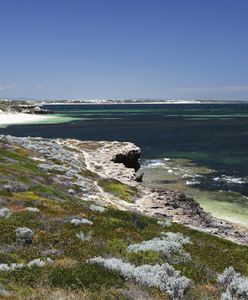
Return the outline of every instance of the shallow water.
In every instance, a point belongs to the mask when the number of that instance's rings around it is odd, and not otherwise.
[[[167,159],[144,160],[139,173],[145,172],[145,174],[143,178],[144,184],[151,187],[162,188],[164,187],[175,190],[176,189],[184,192],[199,202],[203,209],[218,218],[224,219],[238,224],[248,228],[248,197],[239,191],[248,183],[248,177],[243,177],[227,176],[219,173],[215,170],[210,168],[198,165],[187,159]]]
[[[177,188],[185,191],[196,198],[206,210],[219,217],[248,225],[247,217],[248,209],[248,183],[247,179],[248,173],[248,104],[223,105],[172,104],[168,105],[78,105],[52,106],[48,107],[60,115],[59,122],[69,122],[57,124],[40,124],[12,126],[0,129],[0,133],[22,136],[64,137],[76,138],[84,140],[109,140],[130,141],[142,147],[142,157],[146,159],[155,159],[153,166],[147,166],[147,161],[143,161],[146,166],[145,182],[150,185],[166,188]],[[170,158],[171,172],[163,166],[164,157]],[[190,172],[188,179],[186,174],[174,174],[180,172],[171,168]]]

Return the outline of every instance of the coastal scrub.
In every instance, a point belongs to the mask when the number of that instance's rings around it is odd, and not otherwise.
[[[150,299],[158,300],[171,298],[178,299],[220,299],[222,293],[234,293],[231,288],[219,282],[218,276],[232,265],[241,284],[248,274],[247,264],[248,258],[248,248],[206,233],[191,229],[181,224],[177,224],[164,218],[150,217],[135,211],[117,209],[112,202],[105,201],[105,195],[99,193],[99,187],[114,195],[116,202],[127,199],[131,202],[139,196],[139,189],[112,179],[101,179],[86,172],[84,177],[80,171],[86,168],[83,155],[77,164],[72,159],[81,152],[67,150],[53,141],[25,139],[25,146],[10,139],[1,139],[0,176],[0,264],[0,281],[3,286],[2,290],[13,298],[34,299],[41,295],[46,299],[50,297],[65,299],[71,297],[90,299],[127,299],[127,293],[141,294]],[[71,160],[74,168],[65,173],[50,172],[39,168],[40,161],[31,157],[49,160],[49,156],[54,157],[54,153],[61,155],[56,158],[62,165],[65,158],[67,169]],[[25,232],[30,234],[25,243]],[[72,185],[74,189],[74,193],[69,193]],[[186,253],[190,259],[182,259]],[[77,190],[73,185],[77,181]],[[24,236],[19,235],[20,229]],[[94,185],[98,183],[98,188]]]

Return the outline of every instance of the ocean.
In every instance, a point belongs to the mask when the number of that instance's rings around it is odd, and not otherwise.
[[[248,104],[141,104],[129,105],[125,104],[113,105],[53,105],[45,107],[54,111],[58,118],[58,124],[35,124],[12,126],[5,128],[0,128],[0,134],[9,134],[19,136],[39,136],[53,138],[75,138],[83,140],[107,140],[130,141],[141,147],[142,151],[142,169],[138,172],[144,172],[144,184],[155,187],[161,188],[180,189],[196,199],[206,211],[217,217],[234,222],[241,226],[248,227]]]

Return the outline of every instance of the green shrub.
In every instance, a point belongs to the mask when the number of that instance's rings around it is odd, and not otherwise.
[[[125,223],[121,220],[117,218],[110,217],[108,218],[103,218],[101,224],[103,226],[110,229],[112,228],[125,226]]]
[[[96,290],[100,289],[104,287],[120,287],[124,281],[121,276],[116,273],[117,272],[112,272],[100,266],[95,265],[86,263],[82,263],[70,268],[55,267],[52,271],[49,276],[49,282],[52,287],[68,288],[73,289],[84,289],[86,288]]]
[[[149,264],[152,265],[158,264],[162,264],[165,262],[163,258],[158,252],[152,251],[147,251],[145,252],[142,251],[138,252],[128,252],[126,253],[126,257],[130,263],[137,265]]]
[[[119,198],[128,202],[133,202],[133,198],[137,197],[138,195],[138,190],[134,187],[132,187],[126,184],[124,184],[117,180],[113,179],[101,179],[97,181],[99,182],[98,183],[105,191],[110,193],[118,197]]]
[[[26,267],[26,268],[17,269],[13,271],[8,272],[4,272],[0,275],[3,275],[5,281],[9,281],[14,282],[19,284],[17,285],[22,285],[26,286],[33,287],[46,282],[47,278],[47,268],[34,267],[30,268]]]
[[[12,192],[11,192],[7,190],[0,190],[0,195],[3,196],[11,197],[13,195]]]
[[[127,250],[128,244],[125,240],[121,239],[112,239],[114,240],[109,240],[107,243],[107,245],[111,251],[111,252],[116,253],[121,253],[125,252],[126,248]]]

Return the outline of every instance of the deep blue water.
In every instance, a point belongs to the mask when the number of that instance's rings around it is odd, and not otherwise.
[[[85,140],[107,140],[130,141],[142,147],[142,158],[158,158],[169,157],[190,159],[198,164],[216,169],[216,175],[223,174],[239,177],[248,177],[248,104],[221,105],[217,104],[211,105],[205,104],[145,105],[67,105],[47,106],[57,113],[75,117],[81,119],[68,123],[58,124],[25,125],[11,126],[5,129],[0,127],[0,133],[21,136],[67,137]],[[201,187],[208,189],[217,189],[216,183],[206,177]],[[248,195],[247,183],[236,185],[233,189]],[[230,188],[226,185],[225,189]]]

